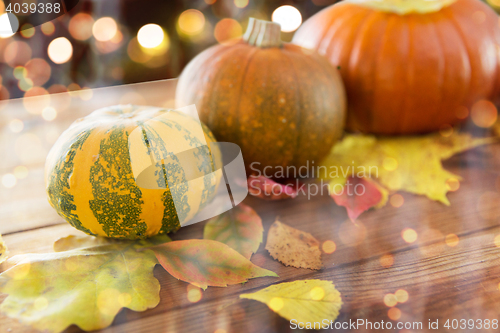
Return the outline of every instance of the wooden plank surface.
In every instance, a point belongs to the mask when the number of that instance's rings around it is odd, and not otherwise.
[[[323,254],[324,269],[316,271],[286,267],[270,258],[262,243],[252,260],[255,264],[279,273],[280,278],[258,278],[241,285],[224,288],[207,288],[199,302],[191,303],[187,297],[187,284],[172,277],[159,266],[154,270],[161,284],[161,302],[157,308],[141,313],[125,310],[120,313],[112,326],[101,332],[217,332],[291,332],[289,323],[273,313],[264,305],[254,301],[238,299],[239,294],[255,291],[274,283],[305,279],[323,279],[333,281],[342,295],[343,305],[338,322],[347,322],[362,319],[374,322],[389,321],[388,308],[383,301],[385,295],[404,288],[409,294],[408,301],[396,307],[402,311],[400,322],[423,322],[423,330],[411,329],[403,332],[425,332],[429,321],[440,320],[441,329],[446,319],[500,319],[500,248],[495,245],[495,237],[500,234],[500,144],[495,144],[458,155],[445,162],[445,168],[464,177],[459,190],[448,195],[452,206],[448,207],[422,197],[403,193],[405,203],[399,208],[388,206],[362,215],[357,225],[349,222],[344,208],[336,206],[327,195],[301,196],[291,201],[268,202],[249,197],[244,202],[255,209],[263,219],[266,239],[269,227],[278,215],[283,223],[312,233],[321,243],[331,239],[338,246],[333,254]],[[51,146],[49,131],[61,132],[74,120],[93,110],[99,104],[116,104],[123,94],[112,89],[96,93],[88,104],[76,102],[73,109],[60,112],[53,122],[46,122],[38,115],[20,111],[22,101],[12,102],[0,112],[0,147],[4,157],[0,162],[0,175],[11,173],[18,164],[28,166],[28,176],[10,189],[0,186],[0,230],[12,254],[51,252],[53,241],[70,234],[81,234],[60,218],[47,203],[43,183],[43,153],[31,159],[16,152],[16,141],[30,133],[38,137],[44,152]],[[147,97],[148,104],[161,105],[173,94],[173,82],[161,82],[157,84],[135,88]],[[34,330],[0,314],[0,332],[32,332]],[[202,238],[203,222],[184,228],[172,235],[173,239]],[[408,245],[400,235],[404,228],[413,228],[418,234],[417,241]],[[13,118],[24,121],[27,128],[20,133],[12,133],[9,126]],[[458,245],[451,247],[446,244],[445,235],[456,234],[459,238]],[[392,265],[382,264],[389,257],[394,261]],[[71,327],[67,332],[79,332],[79,328]],[[475,330],[481,332],[497,332],[491,329]],[[357,331],[371,331],[361,326]]]

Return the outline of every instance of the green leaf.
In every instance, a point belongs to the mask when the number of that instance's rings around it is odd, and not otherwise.
[[[206,224],[204,230],[204,239],[208,239],[218,241],[227,245],[248,259],[258,250],[259,246],[263,239],[263,230],[262,221],[258,214],[250,207],[240,203],[238,206],[227,212],[209,220]]]
[[[241,294],[240,298],[256,300],[269,306],[270,309],[288,320],[294,319],[302,323],[313,322],[321,322],[325,319],[334,321],[338,316],[342,303],[340,293],[336,290],[334,285],[331,281],[315,280],[298,280],[298,281],[276,284],[251,294]]]
[[[138,242],[110,240],[103,238],[69,236],[56,242],[54,247],[57,253],[18,255],[7,261],[16,265],[0,275],[0,292],[9,294],[0,308],[3,313],[41,331],[60,332],[74,324],[87,331],[101,329],[109,326],[122,308],[128,308],[135,311],[143,311],[158,306],[160,285],[152,273],[157,261],[153,252],[149,250],[138,252],[137,249],[157,244],[159,240]],[[162,241],[169,241],[168,237],[163,236]]]
[[[7,259],[8,255],[8,251],[7,247],[3,241],[1,234],[0,237],[0,264],[4,262]]]
[[[151,248],[155,253],[160,264],[172,275],[176,278],[204,289],[210,286],[224,287],[245,282],[252,278],[263,277],[268,276],[277,277],[276,273],[256,266],[240,254],[225,244],[211,240],[200,240],[195,239],[187,240],[175,241]]]

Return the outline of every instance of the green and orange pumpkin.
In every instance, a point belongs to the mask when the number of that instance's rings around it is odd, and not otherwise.
[[[345,84],[348,97],[347,129],[378,134],[407,134],[427,132],[437,130],[446,125],[452,125],[464,118],[474,103],[483,99],[497,99],[500,86],[500,31],[498,15],[487,5],[479,0],[345,0],[324,9],[307,20],[294,35],[293,42],[304,47],[316,50],[339,68]]]
[[[181,179],[186,178],[186,171],[178,167],[164,164],[162,160],[149,155],[159,152],[164,156],[169,155],[166,142],[175,142],[176,149],[183,151],[199,146],[205,141],[208,145],[215,140],[209,130],[203,124],[204,138],[200,137],[199,122],[179,111],[129,105],[104,108],[76,121],[61,135],[48,155],[46,162],[45,177],[48,200],[58,213],[74,227],[91,235],[127,239],[139,239],[177,230],[180,226],[179,219],[188,220],[204,207],[214,197],[220,178],[214,172],[214,158],[212,154],[199,154],[196,163],[206,176],[190,182],[175,193],[183,203],[182,210],[175,206],[171,192],[168,186],[161,188],[141,188],[136,181],[133,168],[138,164],[153,165],[158,169],[167,168],[166,172],[155,173],[163,185],[168,183],[166,175],[173,172]],[[132,143],[129,139],[133,133],[139,133]],[[133,164],[131,159],[140,159]]]
[[[246,32],[242,39],[214,46],[206,50],[193,59],[182,72],[177,85],[176,98],[178,107],[195,104],[201,119],[213,132],[218,141],[232,142],[240,145],[247,168],[251,173],[267,167],[310,166],[315,162],[320,162],[343,132],[346,104],[345,92],[342,81],[337,69],[329,64],[327,60],[315,53],[292,44],[282,42],[280,36],[280,26],[275,23],[251,18]]]

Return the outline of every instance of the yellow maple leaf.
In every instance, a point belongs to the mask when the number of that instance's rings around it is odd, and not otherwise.
[[[7,247],[3,241],[2,238],[1,234],[0,237],[0,264],[6,260],[8,256],[8,251]]]
[[[461,177],[443,169],[441,161],[447,159],[456,154],[475,147],[495,142],[497,138],[475,138],[468,134],[455,133],[447,137],[437,134],[433,134],[422,136],[394,137],[377,137],[369,135],[346,135],[342,141],[335,145],[330,154],[322,163],[320,170],[319,178],[329,181],[329,186],[332,193],[345,184],[348,177],[369,177],[375,179],[384,187],[390,191],[404,191],[420,195],[424,195],[433,200],[438,201],[446,205],[450,204],[446,196],[448,189],[447,183],[450,179],[461,180]]]
[[[241,294],[240,298],[255,300],[266,304],[270,309],[286,319],[304,323],[321,323],[325,320],[330,321],[334,321],[338,316],[342,303],[340,293],[336,290],[334,285],[331,281],[317,280],[298,280],[298,281],[276,284],[251,294]]]

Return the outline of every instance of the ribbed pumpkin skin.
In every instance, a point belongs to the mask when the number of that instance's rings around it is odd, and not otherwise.
[[[146,189],[138,186],[135,181],[132,168],[128,137],[139,125],[145,134],[140,144],[147,144],[154,149],[165,152],[164,140],[176,140],[176,144],[179,148],[188,149],[201,139],[192,134],[196,121],[179,112],[152,108],[137,107],[129,105],[100,109],[87,116],[76,121],[61,135],[47,157],[45,173],[46,188],[49,201],[56,211],[74,227],[91,235],[128,239],[140,239],[176,230],[180,227],[178,215],[193,216],[214,196],[220,177],[206,177],[194,186],[195,194],[187,194],[187,188],[178,193],[186,202],[185,211],[177,212],[169,189]],[[208,173],[213,169],[213,161],[202,153],[198,164]],[[167,121],[145,122],[168,112],[172,113],[172,117]],[[215,141],[209,130],[204,126],[205,137],[208,144]],[[173,170],[181,177],[185,177],[184,170]],[[157,167],[162,168],[161,162],[157,162]]]
[[[306,21],[293,37],[293,42],[305,47],[313,49],[326,56],[333,65],[339,66],[347,90],[348,100],[347,129],[379,134],[407,134],[427,132],[437,130],[445,124],[456,124],[459,120],[456,115],[457,107],[471,107],[478,99],[493,99],[498,95],[500,84],[500,61],[497,46],[500,42],[500,29],[498,25],[498,17],[493,10],[479,0],[460,0],[436,12],[422,14],[412,13],[403,15],[375,10],[355,4],[342,2],[326,8]]]
[[[292,166],[300,167],[322,159],[342,133],[345,120],[346,101],[344,87],[337,69],[333,67],[324,59],[316,54],[291,44],[285,44],[281,47],[260,48],[241,41],[227,45],[217,45],[206,50],[193,59],[183,71],[178,82],[176,98],[179,106],[196,104],[201,119],[213,132],[218,141],[231,142],[240,145],[247,168],[251,163],[256,162],[251,169],[261,170],[265,167]]]

